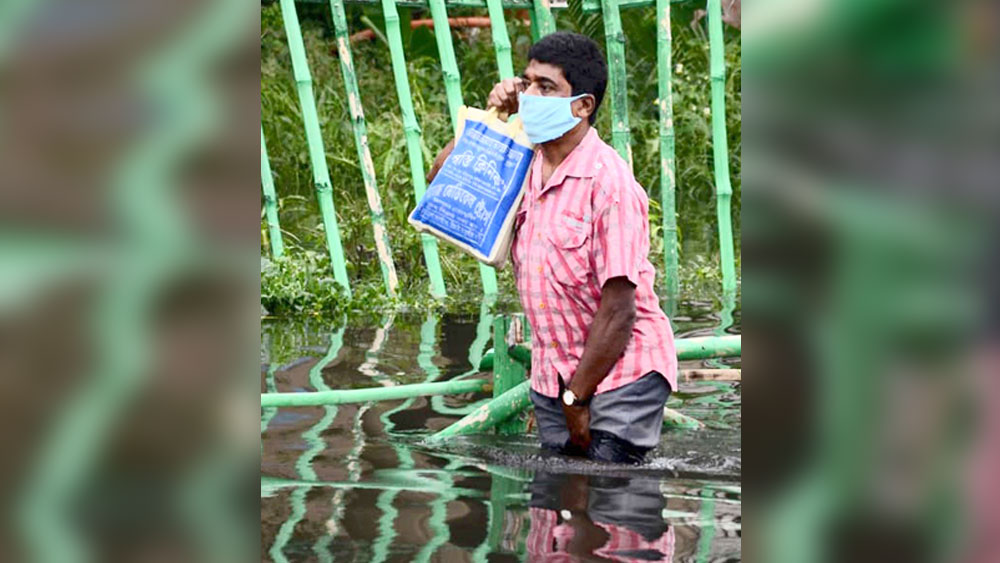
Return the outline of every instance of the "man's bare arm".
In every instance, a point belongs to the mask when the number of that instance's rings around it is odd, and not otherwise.
[[[624,352],[631,337],[633,327],[636,319],[635,288],[625,277],[617,277],[608,280],[602,289],[601,300],[589,333],[580,363],[568,387],[580,398],[585,399],[591,397],[602,380],[607,376],[611,369]]]
[[[617,277],[608,280],[602,289],[601,301],[591,327],[580,363],[568,387],[578,398],[586,400],[593,395],[597,387],[626,349],[636,317],[635,302],[635,288],[625,277]],[[588,406],[571,406],[563,404],[563,411],[572,443],[586,451],[591,441],[590,428],[590,412]]]

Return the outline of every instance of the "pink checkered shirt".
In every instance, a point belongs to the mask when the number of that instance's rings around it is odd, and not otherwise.
[[[676,370],[677,364],[671,327],[654,291],[655,270],[649,260],[648,198],[624,160],[591,129],[580,143],[556,169],[545,186],[541,185],[543,155],[538,151],[530,172],[528,185],[516,218],[512,260],[521,303],[532,328],[532,353],[531,386],[536,392],[549,397],[558,397],[558,374],[569,384],[583,354],[585,343],[600,302],[602,288],[608,279],[623,276],[636,286],[636,320],[627,349],[595,391],[600,394],[631,383],[651,371],[658,371],[667,378],[673,391],[677,391]]]

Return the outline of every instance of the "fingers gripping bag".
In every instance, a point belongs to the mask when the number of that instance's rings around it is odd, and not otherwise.
[[[462,106],[459,112],[459,129],[455,146],[409,218],[409,222],[419,231],[429,233],[466,251],[482,262],[498,268],[503,268],[509,254],[515,218],[524,190],[534,152],[533,145],[528,139],[518,118],[505,122],[500,119],[495,108],[487,111]]]

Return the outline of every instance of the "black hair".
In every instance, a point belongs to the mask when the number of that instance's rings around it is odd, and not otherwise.
[[[595,108],[589,119],[589,123],[593,125],[607,86],[607,67],[604,55],[596,42],[587,36],[575,33],[561,31],[549,34],[531,46],[527,58],[559,67],[572,88],[572,95],[591,94],[595,99]]]

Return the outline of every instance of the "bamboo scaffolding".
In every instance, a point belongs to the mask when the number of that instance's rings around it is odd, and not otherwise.
[[[658,97],[660,124],[659,130],[660,140],[660,167],[661,179],[660,184],[666,286],[669,314],[671,318],[675,312],[679,295],[679,252],[677,234],[676,199],[675,150],[675,133],[673,121],[671,81],[672,63],[672,40],[670,4],[669,0],[656,0],[658,84]]]
[[[618,0],[602,0],[603,17],[605,33],[609,80],[609,88],[612,117],[612,144],[621,157],[632,167],[631,135],[629,123],[626,74],[625,51],[625,36],[622,28],[618,4]]]
[[[415,198],[415,202],[419,202],[426,190],[425,172],[421,144],[421,130],[415,114],[409,83],[401,32],[399,15],[394,0],[382,0],[382,5],[394,76],[397,96],[400,106]],[[440,263],[437,241],[432,235],[420,234],[424,258],[428,271],[431,295],[442,299],[447,293]]]
[[[317,406],[392,400],[439,394],[454,394],[484,392],[492,390],[492,384],[485,380],[463,380],[432,383],[426,383],[385,387],[343,390],[283,393],[269,393],[261,394],[261,407],[290,407]]]
[[[380,196],[378,191],[375,171],[371,156],[363,107],[355,73],[348,35],[347,23],[342,0],[330,0],[332,14],[341,70],[343,77],[359,161],[373,229],[377,255],[386,291],[390,297],[396,297],[398,281],[393,259]]]
[[[450,8],[487,8],[487,0],[446,0],[445,5]],[[501,4],[503,9],[533,9],[534,0],[503,0]],[[624,9],[638,8],[655,4],[655,0],[620,0],[620,7]],[[600,0],[581,0],[582,12],[589,13],[596,13],[601,11]],[[396,6],[408,8],[427,8],[429,0],[399,0]],[[377,5],[382,0],[345,0],[347,4],[368,5]],[[324,3],[328,0],[297,0],[301,3]],[[670,0],[674,3],[684,2],[688,0]],[[564,9],[558,6],[549,10]]]
[[[261,127],[261,181],[266,218],[268,226],[268,237],[273,258],[277,258],[283,255],[284,250],[278,215],[278,202],[271,169],[267,152],[263,130]]]
[[[458,119],[459,108],[464,104],[461,89],[461,79],[454,52],[447,12],[444,0],[429,0],[429,5],[432,18],[434,22],[434,33],[441,61],[447,100],[453,131],[457,136],[459,124]],[[484,295],[493,296],[497,295],[497,279],[495,269],[480,262],[479,267]]]
[[[725,48],[722,25],[721,0],[708,0],[707,15],[709,31],[711,87],[711,106],[713,153],[716,189],[718,227],[720,246],[720,264],[722,271],[723,290],[727,293],[736,292],[735,260],[734,255],[731,212],[731,203],[732,191],[729,168],[725,102]]]
[[[343,287],[349,297],[351,293],[346,265],[332,193],[332,189],[312,86],[312,81],[295,7],[294,0],[280,0],[280,6],[288,43],[303,118],[315,188],[323,223],[335,281]]]

